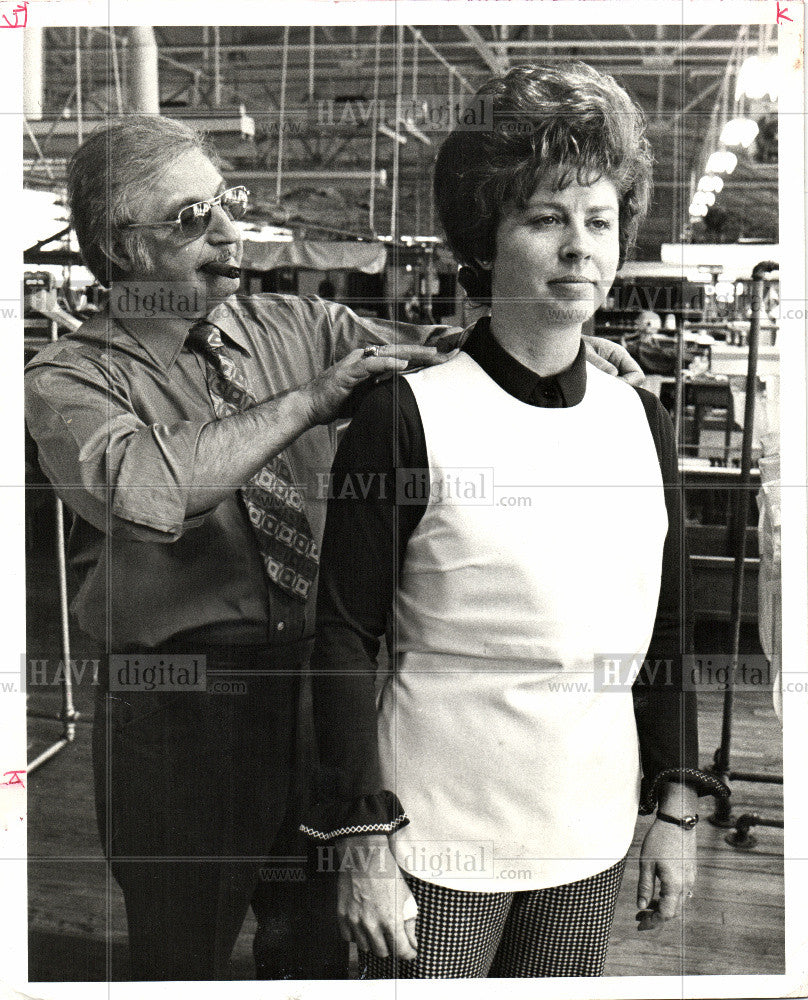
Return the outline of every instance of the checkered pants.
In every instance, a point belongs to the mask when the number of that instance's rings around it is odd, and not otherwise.
[[[403,873],[418,906],[416,925],[418,956],[415,960],[384,959],[359,951],[359,967],[361,979],[424,978],[527,978],[559,976],[600,976],[603,970],[616,901],[625,867],[625,858],[612,867],[587,879],[541,890],[514,892],[464,892],[428,883]]]

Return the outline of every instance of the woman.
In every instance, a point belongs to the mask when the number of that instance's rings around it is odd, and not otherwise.
[[[691,651],[682,599],[676,457],[671,422],[653,395],[597,371],[585,358],[581,327],[603,302],[648,206],[652,165],[641,112],[613,79],[579,63],[567,68],[517,67],[479,91],[493,111],[493,130],[450,133],[436,158],[435,191],[442,222],[470,297],[490,303],[490,314],[475,324],[456,359],[378,387],[364,400],[337,453],[322,557],[319,632],[314,655],[315,711],[322,764],[321,798],[306,831],[323,842],[336,841],[341,868],[340,924],[359,947],[363,975],[372,978],[601,975],[616,898],[637,815],[659,809],[643,845],[637,903],[646,916],[673,918],[694,879],[696,795],[726,792],[719,781],[697,770],[694,697],[681,692],[682,655]],[[374,704],[374,662],[389,620],[394,668]]]

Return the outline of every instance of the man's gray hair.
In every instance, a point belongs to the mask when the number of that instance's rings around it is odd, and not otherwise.
[[[122,228],[128,223],[136,220],[136,211],[144,192],[148,191],[162,172],[186,151],[197,150],[211,157],[212,151],[201,132],[192,126],[173,119],[152,115],[129,115],[108,122],[92,133],[74,154],[68,167],[68,198],[72,225],[75,231],[84,262],[97,279],[104,285],[125,276],[126,268],[119,252],[121,248],[138,267],[150,268],[151,262],[142,231]]]

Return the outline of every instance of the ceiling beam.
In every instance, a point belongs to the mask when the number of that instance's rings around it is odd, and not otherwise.
[[[443,39],[438,43],[443,50],[471,45],[483,56],[478,44],[482,43],[489,56],[505,49],[571,47],[596,51],[623,49],[646,52],[661,48],[667,50],[671,49],[707,51],[724,54],[732,50],[737,42],[735,37],[703,38],[706,33],[719,25],[702,25],[686,37],[677,30],[676,35],[660,44],[656,38],[638,39],[630,26],[622,25],[629,38],[606,38],[594,33],[589,26],[582,26],[588,37],[544,39],[535,37],[518,38],[512,35],[504,39],[484,40],[478,29],[472,26],[455,26],[466,40],[457,36]],[[316,44],[317,58],[335,50],[344,54],[346,46],[372,53],[375,44],[370,36],[351,38],[349,34],[341,37],[338,33],[341,29],[322,26],[318,28],[328,40]],[[281,52],[283,47],[280,42],[250,43],[227,42],[221,41],[220,54],[226,56],[232,53],[255,54],[265,57]],[[50,29],[48,51],[74,54],[74,44],[66,29]],[[197,56],[211,45],[182,43],[172,44],[160,44],[161,54]],[[289,54],[299,50],[308,53],[309,41],[307,36],[289,40]],[[101,51],[107,46],[94,44],[89,41],[81,45],[82,52]],[[763,44],[769,54],[777,53],[776,34]],[[396,48],[396,42],[382,43],[382,51]],[[427,41],[422,32],[408,24],[409,29]],[[59,44],[55,39],[65,38],[64,44]],[[95,29],[103,34],[103,29]]]
[[[408,24],[408,28],[414,38],[413,47],[416,41],[422,45],[439,62],[443,64],[468,92],[474,93],[475,89],[453,64],[447,61],[416,27]],[[405,49],[405,43],[402,43],[402,49]]]
[[[459,29],[464,36],[471,44],[492,71],[498,74],[507,72],[509,65],[506,57],[493,49],[485,40],[476,27],[460,25]]]
[[[597,50],[610,49],[624,49],[636,51],[639,44],[643,51],[659,49],[664,50],[675,49],[686,50],[691,48],[700,51],[713,49],[717,53],[725,53],[731,51],[736,43],[736,38],[716,39],[694,39],[692,35],[683,40],[679,37],[671,38],[661,42],[656,39],[643,39],[640,43],[629,39],[605,39],[596,36],[592,38],[556,38],[552,40],[536,39],[532,41],[514,39],[505,43],[496,41],[489,43],[492,48],[507,46],[513,48],[534,48],[538,49],[554,47],[573,48],[584,48]],[[765,52],[776,53],[776,43],[772,41],[765,46]],[[447,47],[453,44],[463,44],[462,43],[446,43]]]
[[[686,42],[695,41],[701,38],[715,26],[712,24],[704,24],[693,32],[686,40]]]
[[[721,80],[719,79],[710,84],[705,88],[685,106],[677,111],[673,116],[671,124],[674,124],[680,118],[691,111],[694,107],[713,93],[720,86]]]

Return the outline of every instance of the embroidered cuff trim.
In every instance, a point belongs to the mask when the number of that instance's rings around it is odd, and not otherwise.
[[[691,784],[700,796],[711,795],[724,799],[729,797],[731,793],[729,787],[713,774],[693,768],[671,768],[660,771],[648,786],[644,780],[639,810],[640,815],[648,815],[656,809],[660,786],[663,782],[672,779],[678,779]]]
[[[370,833],[389,834],[394,832],[401,827],[409,822],[409,818],[403,813],[390,822],[384,823],[355,825],[343,827],[330,831],[322,831],[316,830],[304,824],[300,824],[299,831],[313,838],[326,841],[341,836]]]

